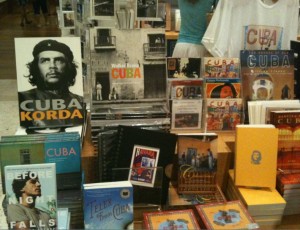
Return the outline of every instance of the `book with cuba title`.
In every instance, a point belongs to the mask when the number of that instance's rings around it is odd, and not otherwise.
[[[57,198],[56,175],[56,168],[54,163],[46,163],[42,164],[12,165],[5,167],[5,182],[6,194],[7,216],[7,221],[9,229],[55,229],[57,220]]]
[[[80,42],[80,37],[54,37],[50,39],[45,37],[35,38],[15,38],[15,46],[16,66],[18,91],[19,113],[20,126],[30,129],[53,128],[62,128],[83,125],[84,115],[82,70],[81,61]]]
[[[83,185],[83,195],[84,225],[85,229],[130,229],[133,224],[133,189],[132,185],[130,181],[115,181],[113,182],[92,183]]]

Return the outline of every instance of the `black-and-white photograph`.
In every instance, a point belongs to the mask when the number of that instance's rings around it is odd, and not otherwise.
[[[137,14],[137,18],[138,18],[142,20],[152,19],[157,18],[158,8],[158,0],[137,0],[137,6],[136,4],[137,10],[136,9]]]
[[[63,21],[62,19],[63,23],[62,27],[66,27],[68,28],[73,27],[75,26],[75,22],[74,17],[75,16],[74,11],[66,11],[68,12],[63,12]]]
[[[109,17],[114,16],[115,8],[115,4],[114,0],[93,0],[93,11],[94,16],[99,17]]]
[[[83,120],[83,84],[81,58],[80,37],[37,37],[35,38],[15,38],[16,65],[17,75],[18,94],[20,118],[20,125],[26,127],[33,127],[70,126],[82,124]]]

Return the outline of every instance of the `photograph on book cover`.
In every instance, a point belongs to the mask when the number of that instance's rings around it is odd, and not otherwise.
[[[206,98],[206,112],[205,116],[206,120],[206,131],[226,131],[235,130],[236,125],[241,124],[243,119],[243,107],[242,98],[230,98],[226,99],[226,98],[221,99],[217,98],[216,99],[210,98]]]
[[[290,50],[244,50],[240,52],[241,71],[242,87],[243,96],[246,101],[259,100],[285,100],[294,98],[294,51]]]
[[[80,41],[79,37],[28,37],[24,38],[15,38],[15,50],[17,79],[19,110],[20,125],[27,128],[46,128],[69,127],[82,124],[84,119],[83,108],[83,84],[82,73]]]
[[[177,79],[187,79],[191,78],[192,79],[196,79],[201,78],[201,58],[178,58],[168,57],[166,58],[167,72],[167,78],[168,80]]]
[[[155,182],[156,176],[156,169],[158,161],[159,155],[160,150],[157,148],[147,147],[149,146],[134,145],[131,162],[130,166],[129,179],[133,185],[136,185],[149,187],[153,187]]]
[[[199,129],[199,131],[202,127],[202,106],[203,100],[201,99],[180,99],[176,100],[172,100],[172,112],[171,125],[171,129],[176,130],[189,130],[193,129],[194,130]]]
[[[205,85],[206,97],[209,98],[241,98],[241,83],[240,79],[206,79],[205,81]]]
[[[39,229],[51,229],[56,227],[57,215],[57,196],[56,177],[55,166],[54,162],[49,164],[16,165],[6,166],[5,170],[6,201],[4,203],[7,207],[7,220],[9,229],[30,229],[34,228]]]
[[[164,46],[164,28],[147,28],[139,30],[123,30],[115,28],[99,28],[91,29],[91,37],[95,37],[91,41],[91,49],[92,53],[91,58],[92,67],[91,72],[92,104],[113,104],[121,101],[132,102],[149,101],[149,99],[161,99],[166,97],[165,47]],[[160,40],[160,43],[155,42],[155,40]]]
[[[211,57],[205,57],[204,56],[203,61],[204,78],[240,78],[240,59],[238,58],[231,58]]]

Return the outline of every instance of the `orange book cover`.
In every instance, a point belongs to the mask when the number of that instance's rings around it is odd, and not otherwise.
[[[164,229],[168,230],[175,229],[192,229],[196,230],[201,228],[200,227],[197,221],[193,211],[192,209],[182,209],[184,210],[179,210],[151,212],[147,212],[143,214],[144,218],[144,223],[145,229],[149,230]]]
[[[235,157],[235,176],[234,180],[236,185],[239,186],[262,187],[275,188],[276,184],[277,159],[278,141],[278,129],[276,129],[274,125],[268,125],[237,125],[236,128]]]
[[[212,204],[196,205],[196,209],[202,220],[205,227],[205,229],[253,229],[257,228],[257,224],[255,224],[254,220],[240,201],[236,199],[236,201],[221,202]]]

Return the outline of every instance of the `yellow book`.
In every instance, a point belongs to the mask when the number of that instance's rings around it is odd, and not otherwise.
[[[275,188],[276,184],[277,151],[278,149],[278,129],[276,129],[274,125],[269,125],[265,124],[263,125],[237,125],[236,130],[235,155],[235,175],[234,179],[235,185],[239,186],[262,187]]]
[[[276,189],[272,188],[257,188],[237,187],[232,188],[236,195],[241,200],[242,200],[245,205],[252,216],[259,216],[278,215],[282,215],[284,210],[286,206],[286,202]],[[229,170],[229,180],[230,186],[234,186],[233,184],[234,172],[233,170]]]

